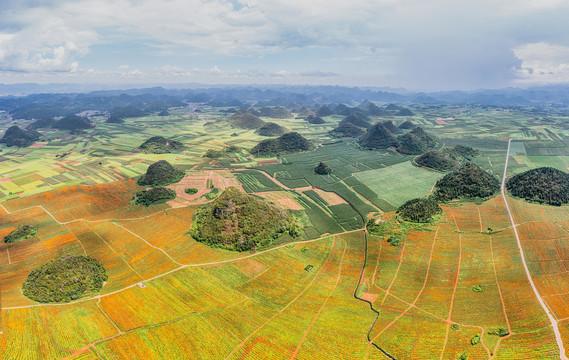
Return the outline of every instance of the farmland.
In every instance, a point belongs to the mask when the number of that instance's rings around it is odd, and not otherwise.
[[[416,167],[410,157],[392,150],[363,150],[354,138],[332,139],[328,133],[344,116],[324,116],[325,123],[314,125],[295,115],[284,119],[267,119],[308,138],[317,145],[314,150],[261,158],[248,151],[264,138],[252,131],[228,126],[226,108],[203,106],[198,113],[184,108],[170,108],[169,115],[128,118],[121,124],[110,124],[94,117],[96,127],[76,136],[56,129],[43,130],[43,141],[23,149],[0,147],[0,239],[22,224],[39,229],[33,237],[14,243],[0,243],[0,285],[1,315],[0,353],[3,359],[170,359],[185,358],[220,359],[300,358],[355,359],[460,359],[556,359],[560,355],[552,325],[538,299],[542,299],[555,318],[565,347],[569,349],[569,282],[566,278],[569,258],[569,208],[532,204],[505,194],[528,267],[540,297],[536,297],[526,274],[513,227],[502,195],[478,202],[455,201],[442,204],[443,216],[430,223],[416,224],[400,220],[394,211],[409,199],[428,196],[443,173]],[[409,119],[435,135],[446,145],[466,144],[482,151],[473,162],[495,176],[503,175],[508,140],[512,138],[507,177],[542,165],[569,171],[569,133],[562,125],[567,119],[561,115],[546,123],[532,113],[517,109],[413,105],[414,116],[395,118],[391,116],[372,117],[372,121],[393,120],[396,126]],[[288,211],[302,227],[298,239],[285,234],[261,247],[242,252],[207,246],[189,235],[197,209],[231,186]],[[69,302],[40,304],[24,296],[20,288],[30,272],[48,261],[69,255],[94,257],[104,266],[109,277],[100,291]],[[159,205],[136,206],[131,198],[143,188],[135,182],[157,160],[166,160],[185,173],[182,180],[168,187],[176,192],[176,199]],[[185,148],[176,153],[148,154],[136,148],[155,134],[181,141]],[[392,226],[383,233],[367,233],[365,226],[369,220]],[[321,161],[329,165],[332,173],[319,176],[313,169]],[[220,158],[203,157],[209,149],[220,152]]]

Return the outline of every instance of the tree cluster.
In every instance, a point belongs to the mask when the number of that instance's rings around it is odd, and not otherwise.
[[[105,268],[99,261],[93,258],[85,256],[75,256],[69,255],[49,262],[31,271],[27,278],[22,285],[23,294],[32,300],[43,303],[60,302],[67,302],[78,299],[86,294],[97,292],[101,290],[103,283],[109,279]]]
[[[436,201],[430,198],[416,198],[410,200],[406,202],[398,208],[397,212],[402,219],[407,221],[421,223],[426,223],[431,221],[433,217],[442,213],[442,209],[441,208]]]
[[[174,183],[179,182],[184,176],[184,172],[173,167],[168,161],[164,160],[159,160],[149,166],[146,173],[137,181],[138,185],[161,186],[165,186]]]
[[[495,176],[491,175],[476,165],[469,162],[467,162],[454,171],[445,175],[444,177],[437,181],[435,185],[434,196],[437,201],[450,201],[454,199],[482,199],[490,197],[500,190],[500,182]]]
[[[515,175],[507,180],[506,187],[509,193],[514,196],[522,198],[529,201],[557,206],[569,203],[569,174],[550,167],[543,167],[534,169]]]
[[[4,243],[13,243],[25,240],[33,237],[38,233],[38,229],[31,225],[21,225],[17,226],[14,230],[4,237]]]
[[[279,208],[270,204],[265,201],[246,194],[234,187],[229,187],[212,202],[201,207],[194,216],[194,222],[190,234],[197,240],[210,246],[239,251],[251,250],[270,243],[285,232],[295,237],[300,235],[300,228],[297,222],[287,210]]]

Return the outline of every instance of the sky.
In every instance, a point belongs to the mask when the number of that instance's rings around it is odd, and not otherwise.
[[[390,87],[414,90],[471,90],[485,88],[522,87],[569,82],[569,34],[566,21],[569,17],[569,0],[231,0],[0,0],[0,83],[187,84],[292,84]]]

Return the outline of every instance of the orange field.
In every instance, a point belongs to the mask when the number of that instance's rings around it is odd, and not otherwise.
[[[365,274],[360,287],[369,300],[375,294],[373,306],[380,313],[370,333],[370,337],[374,344],[398,359],[431,358],[456,359],[465,353],[468,358],[556,358],[558,351],[551,327],[546,316],[532,292],[522,267],[517,244],[501,199],[496,198],[479,205],[470,203],[443,208],[444,214],[438,224],[419,230],[411,231],[399,246],[393,247],[381,236],[370,236]],[[488,334],[501,328],[506,329],[511,333],[504,337]],[[480,344],[471,345],[470,340],[480,335]],[[474,291],[475,287],[480,287],[482,291]]]

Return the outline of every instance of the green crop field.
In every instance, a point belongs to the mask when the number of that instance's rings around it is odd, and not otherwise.
[[[371,170],[355,174],[356,179],[365,184],[376,193],[378,197],[396,208],[401,205],[406,201],[417,197],[421,197],[429,193],[434,184],[443,174],[432,171],[420,169],[414,166],[410,162],[406,162],[381,169]]]

